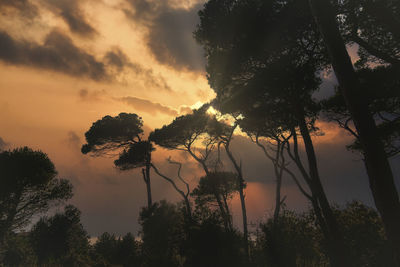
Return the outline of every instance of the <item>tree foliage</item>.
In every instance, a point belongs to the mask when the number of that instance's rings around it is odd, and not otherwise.
[[[97,154],[99,154],[117,149],[123,147],[141,140],[140,136],[143,132],[142,128],[143,122],[141,118],[136,114],[120,113],[119,115],[114,117],[108,116],[103,117],[102,119],[95,122],[85,134],[87,144],[82,145],[82,153],[86,154],[90,152]]]
[[[127,170],[146,166],[148,159],[149,155],[154,149],[152,145],[149,141],[140,141],[136,143],[130,144],[128,148],[124,149],[120,154],[118,159],[114,161],[116,167],[121,170]]]
[[[400,22],[398,18],[400,17],[400,3],[397,1],[391,1],[379,0],[375,1],[367,0],[343,0],[341,1],[336,1],[336,12],[340,19],[338,20],[341,32],[347,42],[351,44],[354,43],[358,44],[360,48],[358,51],[359,59],[355,66],[362,67],[366,67],[375,64],[390,64],[400,66],[400,32],[399,28]]]
[[[397,155],[400,151],[400,82],[397,70],[389,66],[381,66],[373,69],[366,68],[358,70],[357,74],[364,89],[364,98],[368,105],[370,110],[373,115],[377,125],[379,134],[384,145],[386,153],[390,157]],[[358,139],[359,137],[354,127],[352,119],[341,94],[338,89],[335,95],[327,100],[323,101],[323,107],[329,119],[337,122],[342,127],[351,133],[356,139],[354,143],[347,146],[351,149],[362,151],[360,143]]]
[[[91,128],[85,133],[87,144],[82,145],[81,152],[84,154],[90,153],[95,156],[106,155],[112,153],[119,152],[119,158],[114,161],[115,166],[121,170],[128,170],[140,167],[146,167],[142,169],[143,178],[147,187],[147,194],[148,206],[151,206],[152,202],[150,175],[151,153],[153,148],[150,142],[142,139],[143,131],[143,119],[136,114],[121,113],[116,117],[106,116],[92,124]]]
[[[159,129],[155,129],[150,135],[149,139],[158,145],[169,149],[188,150],[194,149],[195,144],[197,145],[202,144],[207,148],[208,146],[211,150],[212,146],[216,144],[218,137],[224,129],[219,127],[219,123],[215,117],[207,113],[206,110],[210,106],[206,105],[197,110],[193,110],[193,113],[177,117],[170,124],[166,125]]]
[[[227,200],[231,199],[236,192],[238,192],[239,188],[237,176],[233,173],[229,172],[212,172],[208,175],[204,176],[200,178],[198,186],[192,191],[191,195],[195,197],[196,203],[208,203],[212,205],[216,205],[215,195],[219,195],[223,199]]]
[[[39,151],[35,151],[27,147],[6,151],[0,152],[0,244],[7,232],[19,229],[29,223],[33,216],[45,212],[52,206],[59,204],[72,197],[72,186],[69,181],[56,178],[57,173],[54,165],[45,153]]]
[[[72,205],[65,206],[64,213],[58,213],[51,217],[47,218],[46,217],[42,218],[34,225],[30,235],[32,244],[38,259],[39,264],[44,265],[78,266],[90,266],[89,253],[89,243],[88,236],[80,221],[80,211]]]

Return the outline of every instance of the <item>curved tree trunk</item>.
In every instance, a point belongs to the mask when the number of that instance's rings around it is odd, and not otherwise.
[[[310,185],[313,197],[316,199],[320,207],[321,213],[325,220],[328,235],[325,237],[328,239],[329,247],[329,255],[332,266],[342,267],[351,266],[350,262],[350,258],[346,249],[344,239],[325,193],[319,176],[317,161],[312,141],[305,121],[303,108],[298,107],[296,111],[300,130],[303,139],[308,162],[310,178]]]
[[[360,83],[353,67],[337,25],[331,4],[326,0],[309,0],[310,6],[317,24],[323,37],[330,56],[333,68],[340,85],[340,89],[350,112],[359,136],[360,142],[364,151],[365,163],[369,179],[370,187],[374,198],[375,204],[382,218],[385,228],[387,237],[393,248],[393,250],[397,263],[400,267],[400,203],[398,193],[394,181],[393,174],[382,143],[379,136],[376,125],[366,103],[365,103],[360,95],[362,91]]]
[[[244,187],[245,186],[243,176],[242,170],[241,166],[237,163],[232,153],[229,148],[233,133],[237,126],[236,124],[232,129],[231,133],[226,142],[224,145],[225,146],[225,150],[237,173],[239,182],[239,193],[241,204],[242,214],[243,228],[244,242],[246,257],[247,261],[249,261],[249,251],[248,232],[247,215],[245,202]]]
[[[233,229],[232,214],[231,216],[230,212],[226,196],[223,193],[222,196],[223,200],[226,213],[226,215],[229,226],[229,227],[232,231]]]
[[[221,215],[223,219],[224,226],[227,231],[230,231],[234,229],[231,227],[230,226],[229,220],[227,214],[228,211],[226,212],[222,201],[220,196],[217,193],[213,195],[215,196],[215,197],[221,213]],[[207,176],[211,174],[210,173],[208,166],[207,166],[205,161],[196,156],[189,148],[188,150],[189,154],[202,166],[204,171]]]

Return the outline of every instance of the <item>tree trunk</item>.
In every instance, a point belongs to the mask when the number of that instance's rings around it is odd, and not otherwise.
[[[321,183],[318,170],[317,161],[312,141],[305,121],[303,108],[298,105],[296,112],[298,120],[300,131],[303,138],[306,154],[307,156],[311,181],[310,185],[311,185],[312,194],[317,200],[321,209],[321,212],[325,220],[328,234],[327,238],[329,243],[330,259],[332,266],[342,267],[351,266],[347,251],[345,248],[345,244],[344,239],[329,203]]]
[[[277,148],[276,155],[274,160],[272,160],[274,167],[274,171],[276,179],[276,189],[275,202],[274,219],[274,223],[275,225],[278,221],[281,207],[281,205],[283,201],[281,198],[282,174],[283,175],[284,162],[281,159],[282,155],[281,150],[283,150],[283,144],[279,141],[277,141]]]
[[[190,202],[187,196],[185,196],[184,199],[186,207],[188,218],[191,223],[192,221],[192,216]]]
[[[229,148],[230,143],[232,135],[231,135],[229,139],[225,145],[225,149],[229,158],[234,166],[238,176],[239,186],[239,192],[241,204],[242,214],[243,227],[244,243],[247,262],[249,259],[249,253],[248,234],[247,215],[245,203],[245,196],[243,191],[244,187],[244,181],[241,166],[239,166],[232,154]],[[236,128],[236,126],[234,126],[233,130]],[[233,131],[232,132],[233,135]]]
[[[385,228],[387,237],[392,246],[397,263],[400,267],[400,203],[398,193],[396,189],[391,168],[381,141],[373,118],[368,109],[367,105],[360,96],[362,92],[360,83],[353,67],[342,38],[338,29],[332,7],[329,1],[325,0],[309,0],[310,6],[317,24],[323,37],[329,53],[334,71],[339,82],[341,92],[355,124],[364,153],[366,167],[369,178],[370,187],[374,198],[375,204],[382,218]]]
[[[239,193],[241,202],[242,216],[243,226],[243,230],[244,240],[245,250],[247,261],[249,261],[249,253],[248,234],[247,215],[245,203],[245,198],[243,190],[244,186],[244,183],[242,177],[241,179],[241,183],[239,187]]]
[[[229,222],[227,218],[227,214],[226,213],[222,202],[219,194],[217,193],[214,194],[214,195],[216,199],[220,210],[224,225],[226,231],[231,231],[233,230],[230,226]]]
[[[233,230],[233,227],[232,216],[231,216],[228,204],[226,196],[223,193],[222,196],[223,200],[226,213],[227,220],[229,225],[230,229]]]
[[[145,172],[146,176],[146,185],[147,191],[148,205],[149,209],[152,205],[152,201],[151,186],[150,174],[151,160],[151,155],[150,153],[147,157],[146,168]]]
[[[281,197],[281,191],[282,177],[282,173],[279,174],[278,169],[277,171],[277,166],[274,166],[276,175],[276,189],[275,202],[274,219],[274,223],[277,223],[279,218],[280,211],[282,202]]]

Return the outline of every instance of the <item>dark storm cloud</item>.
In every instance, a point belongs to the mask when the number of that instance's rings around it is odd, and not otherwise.
[[[108,79],[104,62],[99,61],[92,55],[81,49],[76,46],[69,37],[57,31],[52,31],[47,35],[43,44],[21,40],[15,40],[7,32],[0,32],[0,59],[8,63],[16,65],[24,65],[61,72],[76,77],[86,77],[95,80],[104,80]]]
[[[35,17],[39,14],[37,6],[33,4],[28,0],[1,0],[0,3],[0,13],[4,15],[11,15],[17,12],[21,17],[31,19]]]
[[[107,52],[104,58],[104,62],[108,65],[114,67],[117,72],[122,72],[123,70],[128,68],[132,70],[139,79],[143,82],[145,87],[155,87],[167,91],[171,92],[172,90],[166,81],[163,76],[155,74],[152,69],[147,68],[138,63],[131,62],[125,53],[115,46],[113,49]]]
[[[150,114],[153,115],[160,114],[158,113],[165,114],[171,116],[177,116],[178,112],[175,110],[167,106],[165,106],[159,103],[155,103],[153,102],[148,100],[135,97],[123,97],[118,99],[118,100],[127,104],[131,106],[136,110],[138,111],[142,111]]]
[[[72,33],[76,33],[84,37],[93,37],[97,33],[95,29],[90,25],[85,15],[79,4],[83,1],[75,0],[44,0],[50,10],[55,14],[63,19],[68,26]]]
[[[121,71],[123,69],[128,66],[130,67],[134,67],[134,66],[129,60],[126,54],[123,53],[119,48],[115,48],[115,49],[108,51],[105,56],[104,59],[106,63],[117,68],[117,69]]]
[[[150,69],[146,68],[139,64],[131,62],[125,53],[118,48],[114,48],[107,52],[102,60],[98,60],[95,56],[76,46],[70,38],[59,31],[53,30],[46,37],[42,44],[30,41],[13,39],[8,33],[0,31],[0,60],[13,65],[22,65],[60,72],[76,77],[85,77],[97,81],[112,81],[120,74],[129,69],[148,87],[156,87],[167,91],[171,91],[171,89],[165,80],[161,75],[157,75]]]
[[[136,22],[140,23],[148,28],[147,41],[149,48],[155,57],[159,62],[170,66],[176,69],[187,69],[193,71],[204,71],[205,62],[203,50],[195,41],[193,37],[193,32],[199,21],[197,13],[200,9],[202,5],[198,4],[189,9],[179,8],[175,8],[168,4],[168,1],[128,0],[134,10],[125,10],[125,13]]]

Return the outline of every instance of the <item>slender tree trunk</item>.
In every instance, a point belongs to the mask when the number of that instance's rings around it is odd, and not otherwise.
[[[230,226],[229,222],[227,218],[227,215],[225,211],[224,206],[219,194],[217,193],[214,194],[214,195],[217,201],[217,203],[219,207],[223,221],[225,229],[228,231],[232,231],[231,227]]]
[[[282,176],[282,173],[279,173],[277,166],[274,166],[276,177],[276,189],[275,202],[274,219],[274,223],[277,223],[279,218],[280,211],[282,202],[281,195]]]
[[[283,171],[285,169],[283,151],[284,147],[284,143],[277,139],[280,138],[276,136],[275,141],[276,139],[277,145],[277,149],[276,153],[275,158],[271,156],[267,150],[267,148],[262,145],[259,141],[257,135],[256,139],[256,143],[263,151],[266,156],[272,163],[274,168],[274,172],[276,180],[276,188],[275,200],[274,219],[274,223],[277,223],[279,216],[281,208],[282,203],[281,194],[281,190]]]
[[[233,228],[230,228],[228,218],[227,220],[227,215],[224,208],[222,201],[218,193],[215,193],[214,195],[217,201],[223,220],[225,229],[229,231],[233,230]],[[188,150],[189,154],[199,163],[201,164],[206,175],[209,176],[210,174],[210,172],[208,166],[207,166],[205,161],[196,156],[189,148]]]
[[[342,38],[338,29],[332,6],[328,0],[309,0],[310,5],[317,24],[323,37],[331,59],[333,68],[340,85],[340,89],[355,124],[364,153],[366,167],[369,178],[370,187],[374,198],[375,204],[382,218],[385,228],[387,237],[393,248],[393,251],[397,262],[397,266],[400,266],[400,203],[398,193],[394,181],[393,174],[382,143],[379,136],[375,123],[366,103],[363,100],[361,86],[353,67]]]
[[[280,158],[284,156],[280,153],[283,148],[283,144],[279,141],[277,141],[277,149],[275,158],[273,161],[274,169],[276,180],[276,189],[275,202],[274,219],[274,223],[277,223],[279,218],[280,211],[283,200],[281,199],[281,195],[282,177],[283,173],[284,163]],[[283,165],[280,165],[280,161],[281,163]]]
[[[188,217],[190,222],[192,222],[192,216],[190,202],[187,196],[185,197],[184,198],[184,199],[186,207]]]
[[[233,227],[232,216],[231,216],[228,204],[226,196],[223,193],[222,196],[223,200],[226,213],[228,223],[231,230],[233,230]]]
[[[249,261],[249,251],[248,234],[247,215],[245,202],[244,187],[244,182],[241,165],[239,166],[229,148],[233,132],[236,127],[235,125],[232,132],[228,140],[225,144],[225,149],[229,158],[233,164],[238,176],[239,186],[239,193],[241,204],[242,214],[243,228],[244,242],[246,257],[247,261]]]
[[[151,160],[151,154],[148,154],[147,159],[145,172],[146,180],[146,187],[147,191],[148,205],[149,209],[152,205],[152,201],[151,186],[150,174]]]
[[[249,261],[249,251],[248,234],[247,215],[245,203],[245,196],[243,191],[244,187],[244,182],[242,177],[241,179],[241,183],[239,187],[239,192],[241,204],[242,213],[243,229],[244,240],[245,250],[247,261]]]
[[[341,267],[350,266],[350,258],[346,249],[344,239],[325,193],[321,183],[318,170],[317,161],[312,141],[304,117],[304,112],[302,107],[298,107],[296,111],[300,130],[304,143],[307,156],[311,181],[311,188],[313,197],[316,197],[326,224],[328,232],[328,240],[330,249],[330,260],[333,266]]]

